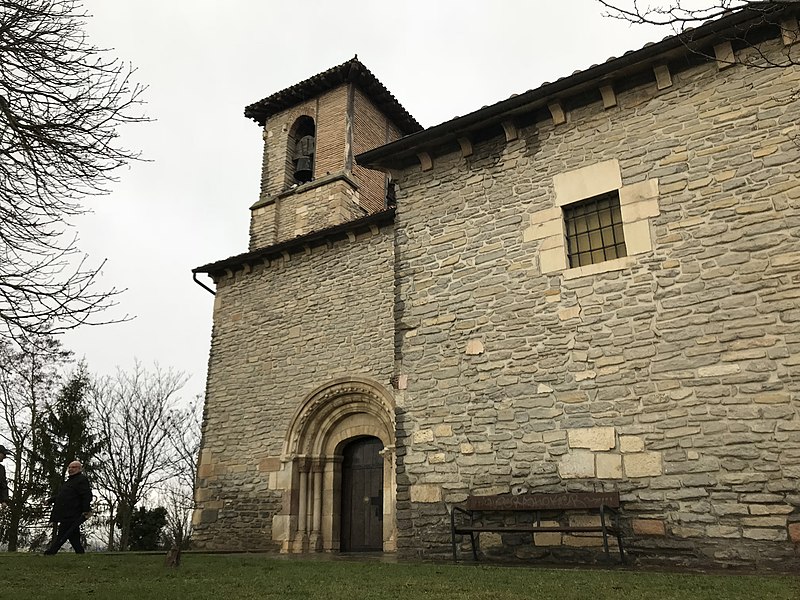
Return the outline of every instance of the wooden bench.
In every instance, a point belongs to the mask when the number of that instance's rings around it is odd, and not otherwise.
[[[474,560],[478,560],[479,535],[484,532],[507,533],[601,533],[606,558],[610,560],[608,537],[613,534],[617,540],[621,562],[626,563],[618,513],[620,502],[618,492],[566,492],[562,493],[532,493],[516,495],[469,496],[464,504],[453,506],[451,513],[451,534],[453,558],[457,562],[456,535],[469,535]],[[542,512],[550,515],[549,521],[559,517],[563,518],[570,511],[599,516],[599,525],[542,525]],[[525,522],[503,523],[506,513],[517,515],[523,513],[532,514],[533,522]],[[493,516],[496,520],[486,519]]]

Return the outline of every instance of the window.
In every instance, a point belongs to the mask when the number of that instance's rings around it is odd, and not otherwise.
[[[594,264],[627,256],[618,192],[614,191],[568,205],[563,206],[569,266],[571,268]]]
[[[566,279],[624,269],[635,263],[635,256],[652,252],[654,247],[650,220],[660,214],[658,179],[653,178],[623,185],[619,163],[615,158],[553,175],[554,204],[531,213],[529,226],[523,230],[523,243],[537,243],[539,267],[541,274],[563,272]]]

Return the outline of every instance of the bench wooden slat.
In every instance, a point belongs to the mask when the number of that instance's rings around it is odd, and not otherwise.
[[[528,526],[522,525],[514,525],[498,527],[488,526],[456,526],[455,531],[458,534],[488,532],[538,533],[553,532],[591,532],[602,533],[603,529],[601,526],[580,526],[576,527],[566,526],[540,526],[532,525]],[[606,532],[614,532],[614,527],[607,525]]]
[[[532,493],[516,495],[478,496],[468,496],[464,506],[465,510],[482,511],[530,511],[594,509],[598,509],[602,506],[613,508],[618,508],[620,504],[619,492],[579,492],[575,493]]]

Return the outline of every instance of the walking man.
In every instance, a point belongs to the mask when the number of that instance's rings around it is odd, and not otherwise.
[[[91,505],[92,495],[89,482],[82,470],[82,464],[78,461],[74,461],[68,464],[68,479],[63,483],[55,497],[51,499],[53,506],[50,521],[58,524],[57,534],[50,546],[43,554],[54,556],[66,541],[70,542],[76,554],[81,554],[85,552],[80,537],[80,525],[91,516]]]
[[[0,445],[0,506],[4,506],[8,504],[9,500],[9,490],[7,481],[5,468],[2,464],[7,455],[7,449],[2,445]]]

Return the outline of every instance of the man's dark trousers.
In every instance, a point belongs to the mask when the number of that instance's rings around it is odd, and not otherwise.
[[[63,522],[59,522],[57,534],[51,545],[44,553],[48,555],[56,554],[66,541],[70,542],[76,554],[84,554],[85,550],[81,542],[81,535],[80,526],[85,519],[81,516],[75,521]]]

